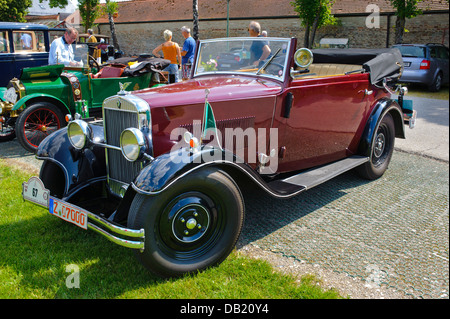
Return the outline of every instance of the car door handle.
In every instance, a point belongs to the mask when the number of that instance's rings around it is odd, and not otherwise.
[[[373,90],[364,89],[366,90],[364,92],[366,96],[371,95],[373,94]]]

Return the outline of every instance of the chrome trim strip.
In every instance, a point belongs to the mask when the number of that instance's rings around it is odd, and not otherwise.
[[[118,226],[110,223],[106,220],[92,213],[87,211],[88,215],[89,218],[100,224],[111,231],[119,235],[123,235],[128,237],[139,238],[143,238],[144,236],[144,229],[134,230],[136,229],[130,229]],[[87,210],[82,209],[85,211]]]
[[[144,250],[144,242],[142,241],[132,241],[124,239],[119,238],[111,234],[110,234],[104,230],[93,224],[88,224],[88,228],[102,235],[114,243],[127,248],[137,249]]]

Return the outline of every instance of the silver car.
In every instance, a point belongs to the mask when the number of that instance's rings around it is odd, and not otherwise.
[[[393,46],[394,47],[399,49],[402,54],[404,65],[404,70],[400,80],[402,82],[423,84],[427,86],[430,91],[436,92],[440,90],[441,86],[449,82],[449,49],[441,44],[398,44]]]

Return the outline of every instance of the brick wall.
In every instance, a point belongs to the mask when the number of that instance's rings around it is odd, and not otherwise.
[[[164,41],[162,34],[165,29],[170,29],[174,35],[172,40],[182,45],[184,41],[180,29],[184,24],[192,28],[192,21],[171,21],[167,22],[139,23],[117,23],[116,28],[119,44],[126,55],[131,55],[143,53],[151,53],[153,49]],[[348,38],[350,47],[373,48],[386,47],[388,16],[382,15],[380,19],[380,29],[370,29],[366,27],[366,16],[338,16],[338,25],[320,28],[316,35],[316,43],[323,37]],[[437,14],[427,14],[408,20],[405,28],[409,31],[404,34],[404,43],[443,43],[449,47],[449,13],[439,13]],[[272,18],[268,19],[259,19],[262,29],[268,31],[270,37],[297,37],[299,45],[303,45],[304,30],[298,18],[283,18],[277,19]],[[199,25],[200,39],[226,37],[227,20],[216,19],[205,21],[201,20]],[[239,19],[231,19],[229,26],[229,33],[230,37],[248,36],[248,25],[251,20]],[[390,22],[389,45],[394,44],[395,16],[390,16]],[[110,35],[109,24],[100,24],[98,28],[99,33]]]

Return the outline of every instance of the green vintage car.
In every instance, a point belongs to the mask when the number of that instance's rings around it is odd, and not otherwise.
[[[6,87],[0,87],[0,142],[11,140],[16,136],[21,145],[30,152],[34,152],[41,141],[51,133],[66,125],[65,115],[69,114],[73,117],[85,118],[102,116],[101,110],[103,101],[121,90],[134,91],[150,87],[159,84],[159,73],[167,64],[167,60],[152,58],[123,58],[111,61],[105,65],[98,65],[96,61],[87,54],[87,44],[78,44],[76,50],[76,56],[83,61],[83,67],[66,67],[61,64],[29,68],[24,68],[19,79],[15,78],[10,81]],[[129,62],[136,62],[130,66]]]

